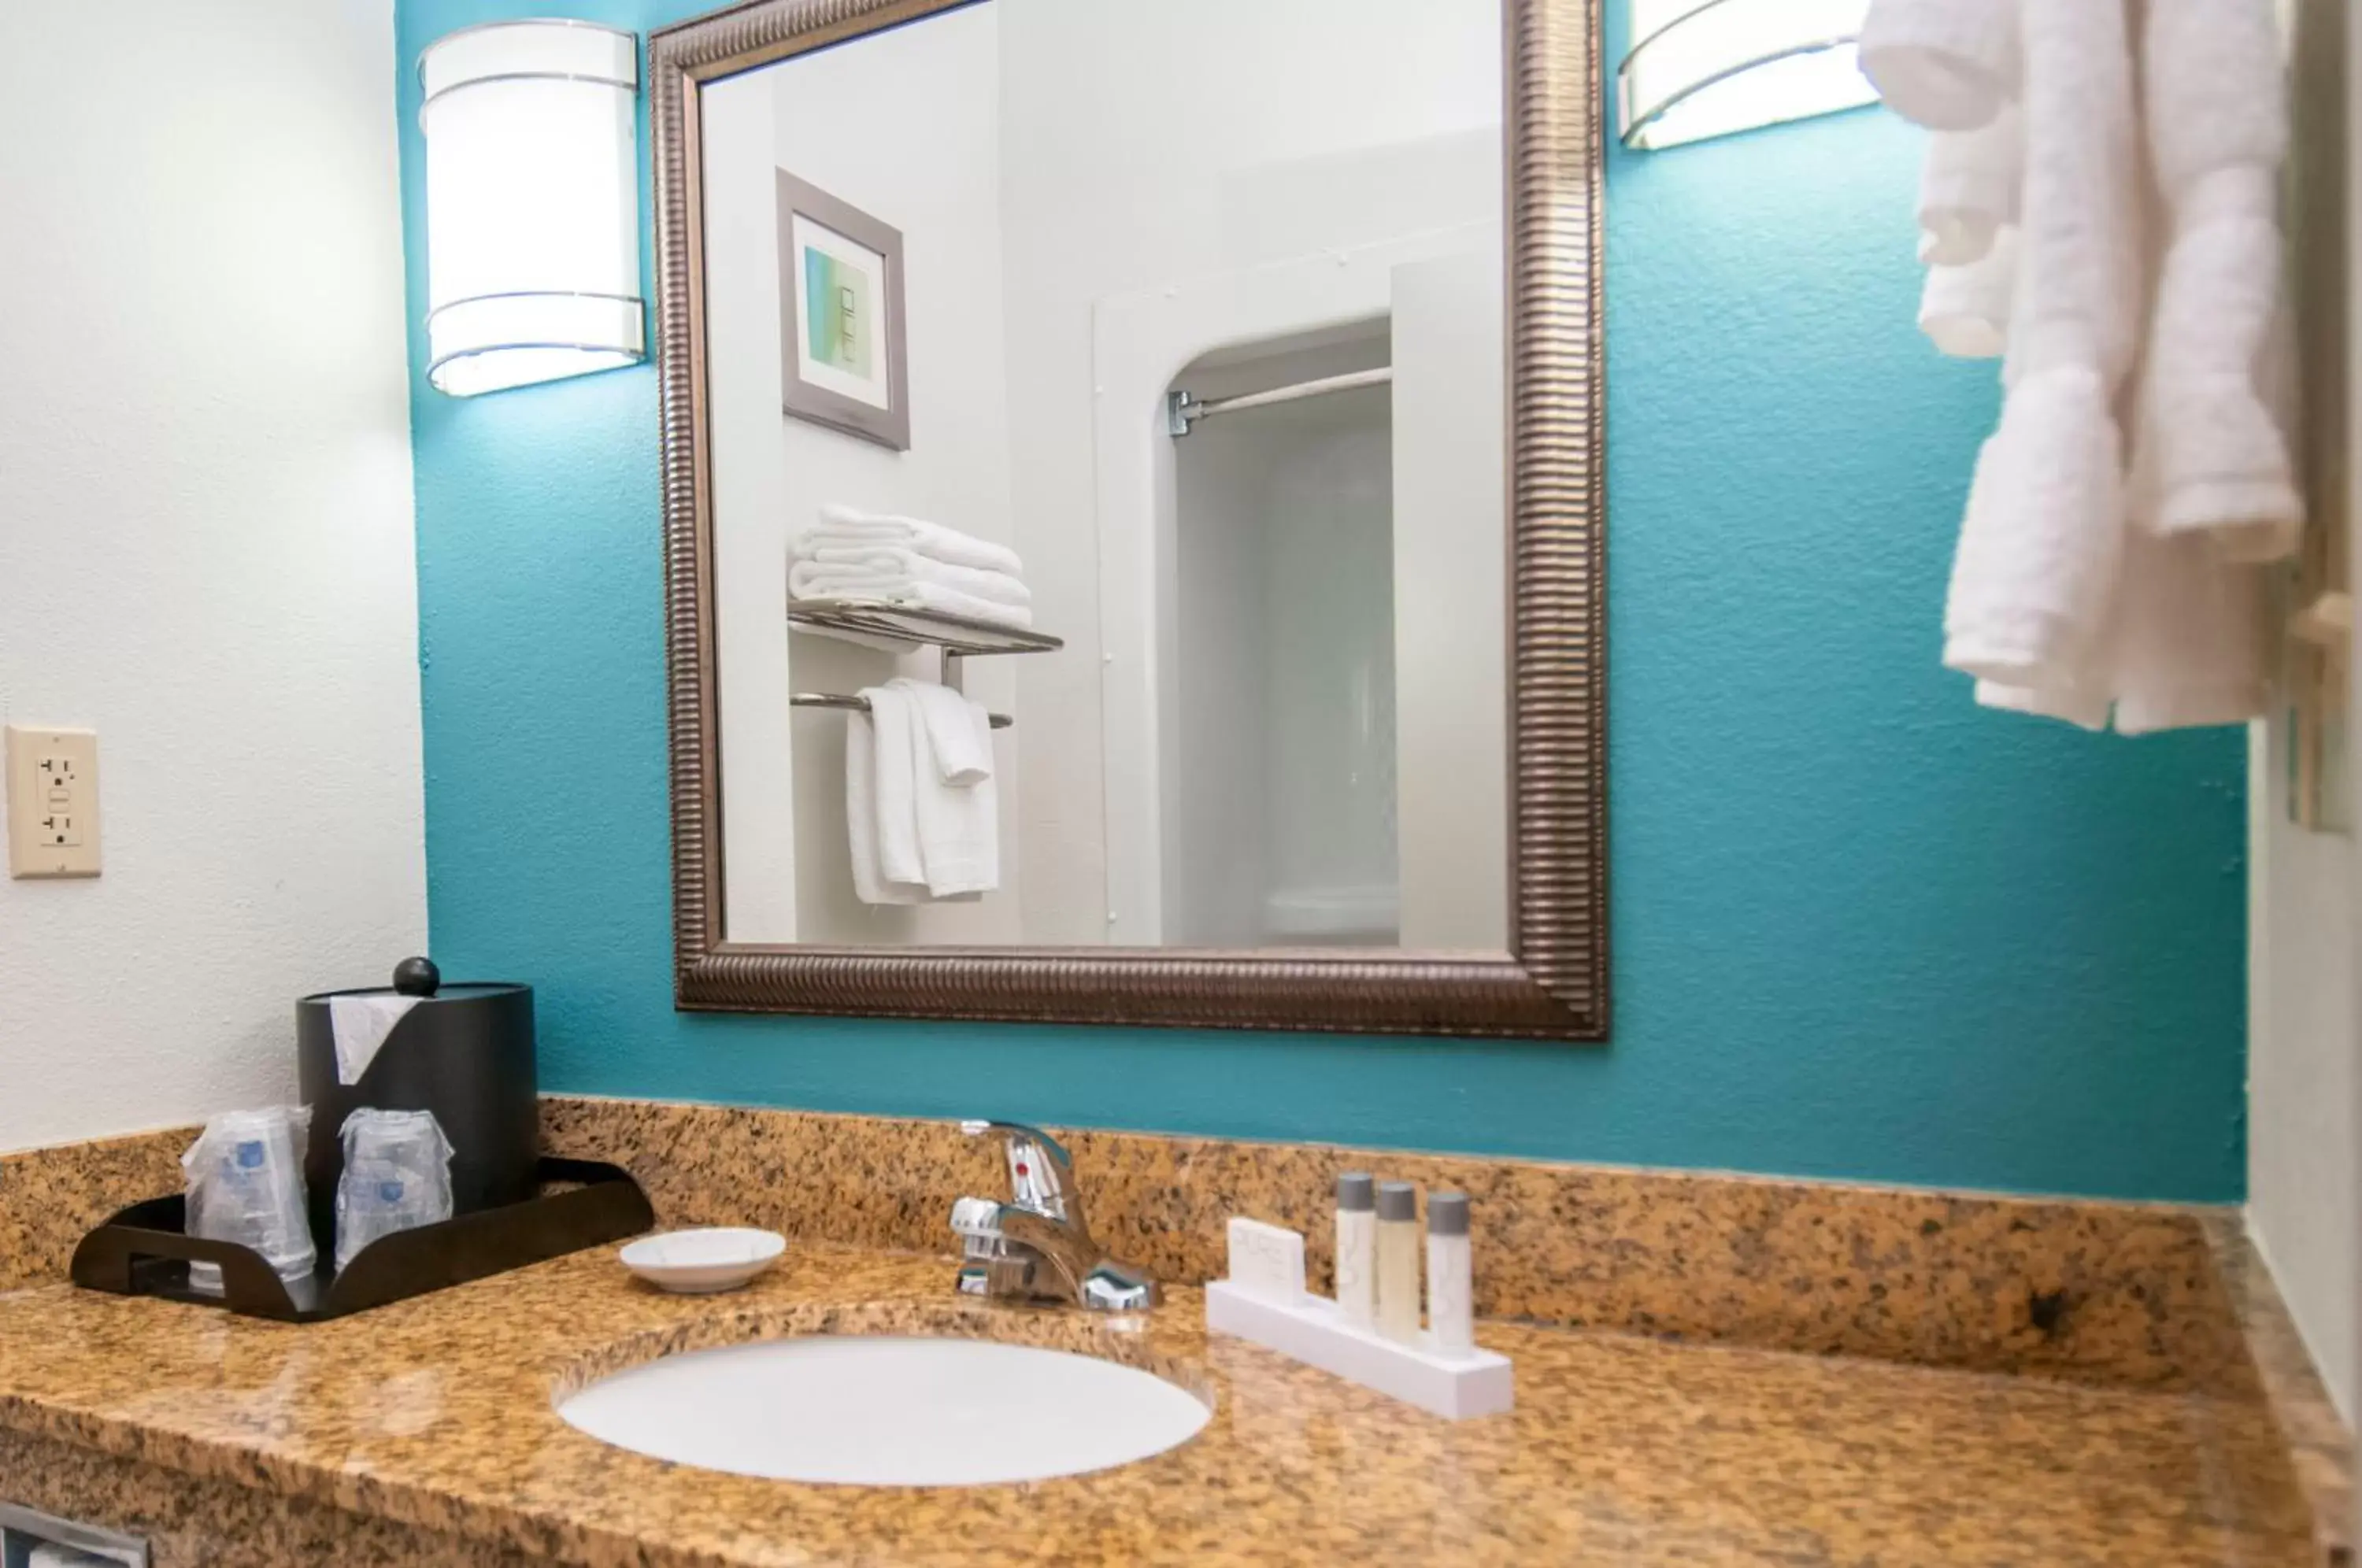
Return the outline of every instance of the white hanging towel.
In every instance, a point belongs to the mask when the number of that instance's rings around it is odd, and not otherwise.
[[[941,783],[968,789],[993,778],[993,759],[988,714],[979,723],[975,716],[983,711],[955,690],[939,683],[900,679],[890,683],[916,701],[925,734],[927,757]]]
[[[2203,536],[2159,536],[2136,526],[2128,540],[2115,661],[2115,728],[2127,736],[2186,727],[2242,723],[2267,712],[2269,699],[2266,642],[2266,588],[2261,569],[2224,563]]]
[[[2015,103],[2005,104],[1991,122],[1974,130],[1931,133],[1924,158],[1917,218],[1921,233],[1919,259],[1929,265],[1964,266],[1987,257],[2003,227],[2018,221],[2023,177],[2023,116]]]
[[[2040,690],[2077,689],[2087,681],[2114,594],[2124,544],[2123,442],[2114,406],[2135,356],[2141,305],[2134,92],[2124,0],[2023,0],[2020,15],[2025,138],[2020,269],[2014,304],[2003,419],[1978,462],[1947,601],[1945,663],[1999,687]]]
[[[907,904],[972,898],[999,888],[999,823],[988,715],[982,707],[938,683],[899,679],[860,691],[870,712],[848,713],[846,768],[848,836],[856,896],[868,904]]]
[[[1985,255],[1966,264],[1930,266],[1923,290],[1918,326],[1938,350],[1948,356],[1967,359],[2001,359],[2006,350],[2021,248],[2014,226],[2001,228]]]
[[[872,687],[860,693],[871,704],[869,712],[847,712],[845,809],[852,874],[857,899],[869,905],[917,904],[929,897],[918,855],[915,810],[911,798],[911,724],[902,693]]]
[[[2204,534],[2161,535],[2153,524],[2164,496],[2165,438],[2156,415],[2159,393],[2154,364],[2145,368],[2135,392],[2134,447],[2124,489],[2128,520],[2111,602],[2098,642],[2081,668],[2030,690],[1979,682],[1976,698],[1981,704],[2058,718],[2094,730],[2105,728],[2112,715],[2118,733],[2134,735],[2177,728],[2241,723],[2266,712],[2270,695],[2267,610],[2269,593],[2263,569],[2225,562]]]
[[[2295,549],[2304,520],[2287,442],[2266,402],[2265,359],[2276,316],[2282,307],[2278,177],[2288,147],[2287,106],[2278,29],[2271,0],[2151,0],[2142,37],[2149,152],[2172,224],[2149,341],[2161,492],[2154,525],[2165,534],[2208,533],[2229,559],[2259,563],[2284,558]]]
[[[1875,0],[1862,25],[1858,50],[1859,63],[1888,105],[1907,118],[1932,130],[1966,131],[1989,124],[2014,93],[2019,75],[2016,0]]]
[[[930,894],[938,898],[995,890],[999,883],[998,792],[992,776],[989,721],[986,709],[940,683],[897,679],[889,685],[904,696],[912,728],[911,755],[915,776],[911,789],[923,881]]]

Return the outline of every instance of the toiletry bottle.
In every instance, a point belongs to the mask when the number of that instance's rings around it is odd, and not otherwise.
[[[1415,1187],[1406,1181],[1380,1182],[1375,1194],[1377,1331],[1386,1338],[1407,1343],[1415,1342],[1419,1328],[1419,1254]]]
[[[1472,1244],[1469,1232],[1470,1203],[1465,1193],[1447,1192],[1431,1195],[1427,1205],[1427,1264],[1429,1327],[1433,1350],[1446,1355],[1465,1355],[1473,1350]]]
[[[1367,1173],[1346,1173],[1337,1181],[1335,1297],[1345,1321],[1360,1329],[1374,1329],[1376,1317],[1376,1246],[1375,1183]]]

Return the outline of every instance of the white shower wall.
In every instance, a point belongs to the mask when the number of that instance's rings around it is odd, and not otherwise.
[[[1161,683],[1175,721],[1164,748],[1163,941],[1189,946],[1394,942],[1396,929],[1396,756],[1390,397],[1382,386],[1212,418],[1176,445],[1172,554],[1175,589],[1164,611],[1175,622]],[[1249,368],[1192,371],[1183,379],[1198,396],[1298,382],[1385,360],[1383,337],[1269,358]]]

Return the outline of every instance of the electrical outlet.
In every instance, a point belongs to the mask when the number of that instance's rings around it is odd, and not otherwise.
[[[16,878],[86,878],[100,875],[97,742],[95,732],[9,725],[5,732],[10,876]]]

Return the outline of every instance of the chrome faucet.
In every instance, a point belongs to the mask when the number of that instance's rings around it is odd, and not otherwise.
[[[1046,1133],[1024,1124],[966,1120],[960,1128],[968,1137],[999,1134],[1004,1140],[1012,1195],[1007,1202],[964,1196],[954,1204],[951,1227],[963,1239],[966,1260],[956,1280],[960,1293],[1005,1298],[1069,1301],[1089,1309],[1120,1311],[1148,1309],[1158,1301],[1156,1286],[1145,1273],[1109,1257],[1089,1233],[1067,1152]]]

